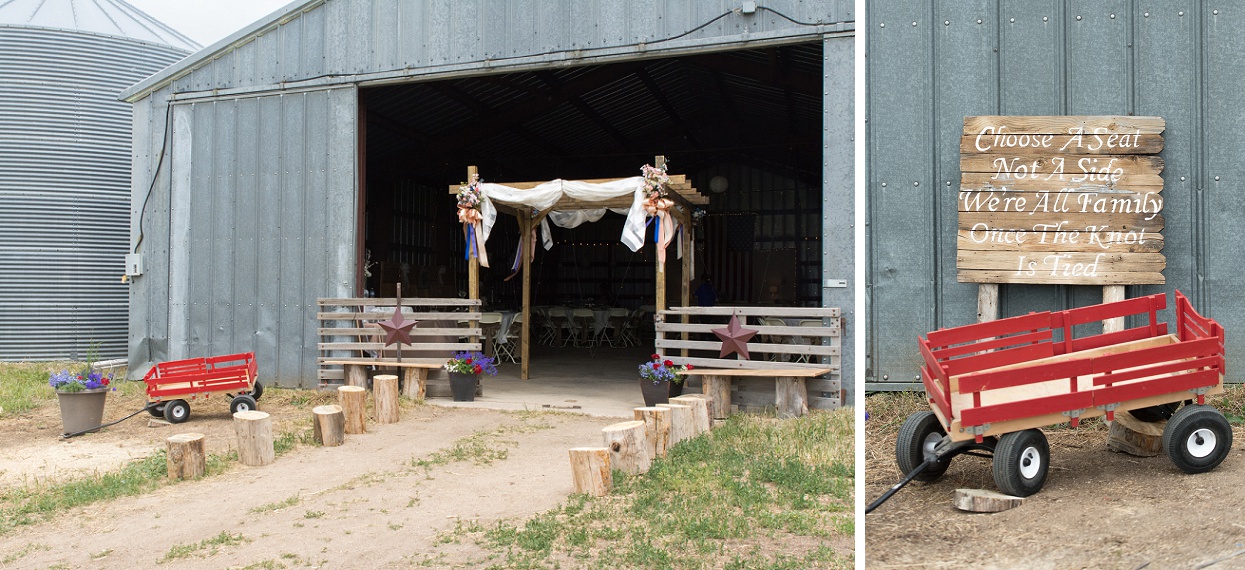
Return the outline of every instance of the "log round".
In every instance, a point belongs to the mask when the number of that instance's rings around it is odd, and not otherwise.
[[[404,370],[404,379],[402,389],[403,395],[411,399],[418,400],[423,400],[426,396],[426,392],[427,378],[429,370],[425,368],[415,367],[406,367]]]
[[[712,419],[710,414],[711,400],[709,397],[703,394],[689,394],[676,397],[670,399],[671,403],[686,405],[692,408],[692,412],[695,436],[707,432],[712,428]]]
[[[728,376],[707,375],[703,377],[703,393],[712,399],[712,407],[710,411],[713,419],[724,419],[729,415],[731,407],[731,378]]]
[[[323,405],[313,408],[313,431],[315,439],[326,447],[341,446],[345,441],[345,420],[342,407],[338,405]]]
[[[378,375],[373,378],[373,394],[375,410],[375,419],[377,423],[382,424],[397,423],[400,419],[399,392],[397,375]]]
[[[672,413],[668,408],[652,407],[640,407],[634,409],[634,418],[645,422],[645,435],[648,441],[647,449],[650,459],[666,456],[670,442]]]
[[[671,410],[671,434],[669,445],[673,446],[684,440],[690,439],[695,436],[695,427],[691,407],[683,404],[675,403],[669,403],[667,404],[658,404],[658,407],[666,408]]]
[[[603,496],[609,493],[612,486],[612,474],[609,449],[604,447],[582,447],[569,449],[569,454],[574,484],[574,493],[584,493],[594,496]]]
[[[261,466],[271,464],[275,458],[275,453],[271,419],[268,413],[255,410],[247,410],[233,414],[235,431],[238,441],[238,450],[239,460],[244,464],[251,466]]]
[[[366,389],[356,386],[338,386],[340,404],[343,410],[345,422],[345,434],[361,434],[366,433]]]
[[[1159,455],[1162,451],[1162,440],[1163,432],[1166,422],[1157,422],[1151,423],[1138,420],[1128,413],[1116,412],[1109,428],[1107,446],[1110,450],[1141,457],[1150,457]]]
[[[649,446],[645,431],[645,422],[640,420],[613,424],[602,429],[604,444],[610,451],[611,464],[613,468],[631,475],[637,475],[647,472],[652,464],[649,455]]]
[[[206,470],[205,442],[204,435],[200,433],[186,433],[170,436],[166,441],[167,474],[170,479],[193,479],[204,475]]]

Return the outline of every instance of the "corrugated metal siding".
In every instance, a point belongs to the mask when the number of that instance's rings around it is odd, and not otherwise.
[[[175,93],[199,92],[215,89],[275,89],[280,84],[341,75],[343,81],[359,80],[354,76],[422,74],[446,67],[483,63],[494,69],[518,58],[542,57],[561,64],[581,63],[593,53],[576,51],[606,48],[636,48],[636,53],[662,49],[664,40],[677,37],[679,42],[714,44],[817,33],[809,24],[827,24],[849,32],[854,26],[852,0],[776,0],[765,3],[754,15],[739,14],[740,3],[733,0],[644,0],[621,2],[614,0],[567,0],[532,2],[488,0],[432,0],[418,3],[395,0],[324,0],[281,17],[230,44],[208,48],[202,61],[188,62],[173,83]]]
[[[255,351],[263,378],[285,386],[315,386],[316,298],[349,296],[353,289],[356,199],[354,166],[357,94],[351,88],[315,91],[174,105],[166,166],[149,200],[143,252],[148,271],[134,285],[134,304],[144,308],[133,313],[130,360],[139,363],[204,355]],[[145,193],[159,148],[152,144],[136,162],[135,189]],[[136,129],[155,134],[139,141],[140,145],[162,140],[163,115],[153,120],[150,108],[137,115],[146,120]]]
[[[97,342],[101,359],[124,356],[127,318],[127,285],[120,283],[128,241],[127,235],[131,106],[116,99],[122,89],[183,57],[185,51],[113,37],[39,28],[0,26],[0,360],[85,359],[90,345]]]
[[[1245,87],[1245,53],[1238,40],[1245,28],[1245,14],[1211,7],[1195,0],[1147,6],[1125,0],[1105,2],[1065,0],[906,3],[868,1],[868,226],[867,230],[868,380],[911,383],[918,371],[915,337],[933,329],[970,323],[976,319],[976,285],[955,282],[956,194],[958,190],[958,138],[963,116],[989,114],[1032,115],[1130,114],[1165,116],[1165,228],[1166,285],[1127,287],[1129,297],[1179,289],[1230,331],[1245,325],[1245,289],[1236,267],[1243,244],[1237,221],[1245,206],[1239,186],[1244,174],[1245,136],[1238,127],[1245,114],[1239,95]],[[1101,287],[1004,285],[1000,287],[1000,314],[1005,316],[1100,303]],[[1245,343],[1229,334],[1229,360],[1245,357]],[[1242,381],[1242,375],[1229,366],[1229,381]]]

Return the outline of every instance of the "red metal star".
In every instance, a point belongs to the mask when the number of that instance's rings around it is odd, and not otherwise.
[[[401,312],[401,306],[396,306],[394,313],[390,320],[378,322],[377,325],[386,331],[385,346],[392,345],[398,343],[411,344],[410,330],[416,325],[416,321],[406,322]]]
[[[744,359],[750,359],[747,343],[758,331],[756,330],[743,328],[736,315],[732,315],[727,327],[714,329],[712,331],[722,342],[720,358],[724,358],[733,352],[740,354]]]

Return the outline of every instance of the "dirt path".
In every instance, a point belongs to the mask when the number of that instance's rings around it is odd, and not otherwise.
[[[1209,473],[1188,476],[1176,469],[1165,455],[1143,459],[1106,450],[1106,427],[1100,423],[1090,428],[1046,430],[1051,446],[1051,466],[1045,488],[1018,508],[995,514],[971,514],[952,508],[952,495],[957,488],[995,489],[989,459],[962,456],[954,459],[945,476],[934,483],[912,483],[866,518],[866,556],[869,569],[971,568],[986,569],[1189,569],[1225,557],[1230,557],[1207,567],[1213,570],[1245,567],[1245,428],[1234,427],[1234,449],[1221,466]],[[877,497],[901,477],[893,456],[897,425],[881,427],[872,419],[866,423],[866,501]]]
[[[419,406],[406,409],[400,424],[370,426],[367,435],[352,436],[339,448],[302,447],[278,458],[274,464],[258,468],[240,467],[222,475],[166,486],[152,493],[72,510],[47,523],[20,528],[0,537],[0,560],[10,560],[3,568],[121,568],[152,567],[163,561],[173,547],[209,544],[167,564],[179,568],[269,567],[364,568],[410,567],[429,560],[435,568],[455,563],[482,563],[480,552],[473,548],[434,548],[439,531],[454,528],[458,521],[488,522],[543,512],[563,502],[572,490],[566,449],[595,442],[608,419],[561,414],[525,414]],[[0,442],[5,461],[13,461],[11,452],[51,447],[63,458],[25,462],[36,469],[6,475],[27,480],[41,471],[38,466],[64,474],[64,454],[94,456],[93,449],[117,449],[108,459],[138,455],[144,438],[124,437],[124,431],[153,431],[146,440],[188,431],[204,431],[219,449],[231,434],[227,413],[202,415],[181,426],[146,427],[147,419],[133,418],[134,425],[87,440],[48,446],[48,442],[14,443],[11,430]],[[418,468],[413,461],[430,459],[459,439],[483,432],[479,447],[464,450],[466,458],[493,458],[490,464],[474,464],[471,459]],[[297,421],[292,415],[277,422]]]

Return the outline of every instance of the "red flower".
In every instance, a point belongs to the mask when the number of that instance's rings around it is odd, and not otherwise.
[[[472,364],[473,360],[472,358],[466,358],[465,361],[466,364]]]
[[[479,365],[475,365],[473,371],[474,369],[474,373],[479,374],[482,372],[482,367]]]
[[[651,358],[654,360],[656,360],[660,359],[660,355],[658,354],[652,354]]]
[[[110,383],[110,379],[106,377],[104,378],[102,378],[101,381],[104,386],[108,386]]]
[[[655,362],[653,363],[652,364],[652,368],[655,370],[660,368],[660,364],[656,362]]]
[[[691,364],[688,364],[684,367],[686,367],[686,370],[693,370],[694,368],[695,367]]]
[[[665,366],[669,367],[673,367],[674,363],[670,360],[665,360],[664,362]]]

